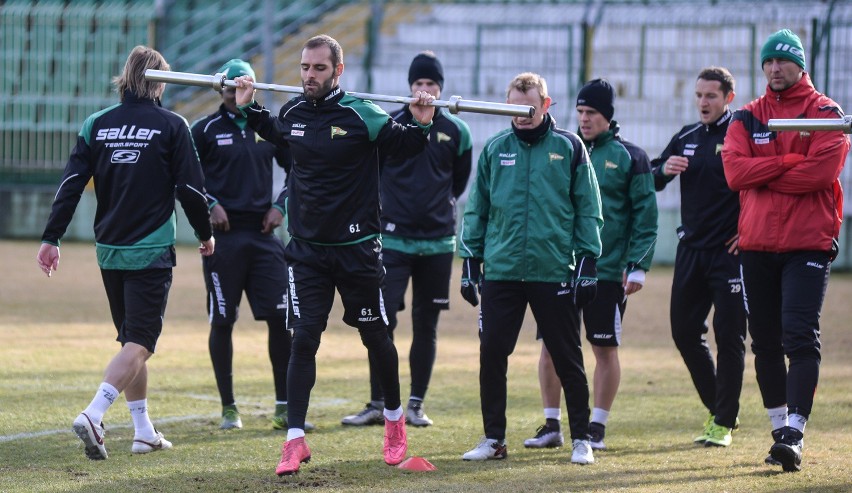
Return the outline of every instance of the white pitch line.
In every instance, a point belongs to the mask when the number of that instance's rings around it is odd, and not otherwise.
[[[0,443],[8,442],[58,434],[72,433],[69,427],[64,429],[44,430],[43,431],[19,433],[10,435],[0,435]],[[212,419],[217,418],[221,415],[217,413],[211,413],[209,414],[203,414],[184,416],[176,416],[156,419],[151,421],[155,424],[183,422],[201,419]],[[316,408],[325,408],[344,404],[350,402],[350,399],[330,398],[318,399],[310,406]],[[189,394],[184,397],[207,401],[219,401],[219,397],[195,394]],[[110,424],[106,429],[129,429],[133,427],[132,423],[127,423],[123,424]],[[265,407],[265,404],[257,403],[239,402],[238,405],[246,407]],[[259,415],[268,414],[264,411],[253,411],[249,412],[241,412],[242,415]]]

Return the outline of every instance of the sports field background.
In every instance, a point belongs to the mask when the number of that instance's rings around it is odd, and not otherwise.
[[[436,424],[426,429],[409,429],[410,455],[424,456],[439,468],[433,473],[408,473],[385,465],[381,458],[381,428],[342,428],[339,418],[360,408],[368,398],[366,353],[355,330],[342,325],[337,302],[318,356],[318,377],[308,416],[319,428],[307,438],[315,456],[296,477],[279,478],[273,474],[285,433],[272,430],[268,420],[272,407],[271,371],[266,352],[266,325],[249,321],[247,304],[235,331],[235,388],[245,427],[238,431],[218,431],[220,407],[207,351],[207,322],[200,259],[191,247],[180,247],[165,325],[156,355],[150,360],[150,408],[155,425],[174,443],[174,450],[143,456],[131,456],[132,427],[123,397],[106,414],[108,461],[87,461],[76,436],[70,431],[71,421],[89,403],[107,362],[118,349],[91,243],[63,243],[59,269],[50,280],[40,272],[34,259],[39,242],[0,241],[3,281],[0,285],[0,491],[264,491],[476,491],[499,492],[542,491],[851,491],[852,483],[848,460],[852,455],[851,333],[849,328],[852,275],[833,274],[822,318],[824,355],[815,409],[806,431],[803,472],[787,475],[762,463],[770,444],[768,421],[757,391],[750,351],[748,356],[740,417],[743,425],[730,449],[698,448],[691,443],[706,417],[684,366],[669,337],[667,319],[671,269],[658,267],[650,272],[646,288],[630,298],[625,321],[622,384],[607,430],[608,451],[596,453],[597,464],[583,467],[569,464],[569,450],[525,450],[521,444],[542,422],[536,370],[538,351],[532,318],[528,316],[514,355],[510,358],[508,428],[509,459],[484,463],[466,463],[459,459],[482,435],[478,393],[477,311],[458,296],[459,265],[454,273],[450,310],[441,316],[437,364],[425,408]],[[397,331],[403,392],[408,388],[407,348],[410,344],[410,312],[404,311]],[[585,344],[587,373],[593,372],[594,360]]]

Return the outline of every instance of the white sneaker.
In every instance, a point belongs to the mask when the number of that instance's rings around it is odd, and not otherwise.
[[[84,413],[80,413],[73,423],[72,429],[83,442],[85,447],[84,451],[87,457],[92,460],[104,460],[108,457],[106,448],[103,439],[104,431],[102,426],[94,424],[88,416]]]
[[[165,439],[162,433],[157,431],[154,438],[145,440],[134,438],[134,440],[130,451],[135,454],[144,454],[156,451],[169,449],[172,448],[172,443]]]
[[[466,461],[477,461],[495,459],[504,459],[507,455],[507,448],[504,442],[502,443],[495,439],[490,439],[483,437],[476,447],[464,454],[462,458]]]
[[[580,464],[594,464],[594,459],[591,445],[589,440],[585,440],[573,439],[573,449],[571,459],[571,463]]]

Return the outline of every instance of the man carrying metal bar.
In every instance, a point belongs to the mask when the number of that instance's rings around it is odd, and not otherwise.
[[[465,190],[471,170],[471,135],[467,124],[447,111],[436,111],[426,151],[407,159],[391,156],[384,160],[381,178],[383,263],[386,269],[384,296],[391,337],[397,324],[397,313],[401,308],[410,277],[412,286],[412,342],[409,357],[411,376],[411,390],[406,412],[406,423],[415,426],[429,426],[433,422],[424,412],[423,405],[435,360],[438,319],[441,310],[449,309],[449,287],[456,242],[455,230],[456,200]],[[417,54],[410,65],[408,79],[412,94],[422,89],[439,99],[444,81],[442,64],[432,52]],[[370,360],[370,402],[359,413],[344,417],[341,424],[358,426],[382,423],[383,398],[376,361]],[[406,106],[393,115],[394,120],[403,125],[411,124],[413,116]]]
[[[766,462],[781,465],[784,471],[798,471],[801,466],[804,429],[812,410],[819,374],[821,354],[819,318],[832,262],[837,253],[842,211],[843,193],[838,179],[851,145],[848,136],[839,131],[776,132],[768,130],[768,119],[815,118],[843,118],[843,112],[838,104],[815,90],[806,69],[805,53],[799,37],[785,28],[771,35],[761,49],[762,67],[768,82],[765,94],[735,112],[727,133],[722,154],[724,170],[729,186],[740,194],[739,243],[743,284],[757,380],[772,426],[773,444]]]
[[[339,81],[344,69],[342,48],[336,40],[324,34],[308,39],[301,52],[301,77],[304,93],[285,104],[276,118],[254,101],[253,77],[238,76],[236,102],[251,126],[263,138],[276,145],[289,146],[294,159],[287,181],[289,193],[288,208],[289,229],[292,239],[285,249],[290,293],[287,325],[294,331],[288,377],[288,434],[276,472],[279,476],[293,474],[312,456],[304,437],[304,423],[311,391],[316,379],[316,355],[337,288],[344,306],[344,323],[357,328],[370,356],[377,362],[385,403],[384,415],[385,431],[383,453],[385,462],[390,465],[402,463],[407,451],[405,417],[400,398],[397,351],[387,331],[388,323],[381,289],[385,276],[381,260],[379,186],[379,157],[386,154],[403,158],[415,155],[425,148],[434,113],[433,96],[423,90],[415,93],[416,102],[410,106],[414,121],[408,126],[397,124],[388,114],[372,103],[352,97],[340,88]]]

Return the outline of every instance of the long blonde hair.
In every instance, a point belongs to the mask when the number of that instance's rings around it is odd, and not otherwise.
[[[129,91],[139,97],[145,99],[158,99],[162,94],[165,88],[165,83],[145,80],[144,74],[147,69],[170,71],[170,66],[159,52],[147,46],[138,45],[130,52],[121,75],[114,77],[112,82],[123,102],[125,91]]]

